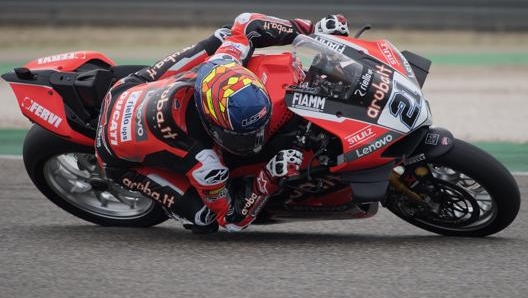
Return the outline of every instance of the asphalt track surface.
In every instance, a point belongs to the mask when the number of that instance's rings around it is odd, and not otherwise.
[[[221,233],[205,236],[193,235],[171,220],[155,228],[136,229],[99,227],[71,216],[48,201],[34,188],[26,174],[20,159],[0,159],[0,298],[73,297],[235,297],[421,297],[528,297],[528,217],[526,203],[528,188],[528,175],[516,176],[521,188],[523,201],[521,212],[511,226],[494,236],[485,238],[457,238],[438,236],[411,226],[382,209],[375,218],[353,221],[302,222],[268,226],[254,226],[238,234]],[[436,125],[448,127],[459,138],[471,140],[527,142],[528,135],[518,127],[527,127],[526,106],[527,83],[526,50],[516,49],[520,56],[506,66],[500,61],[484,65],[481,60],[491,61],[490,56],[482,57],[473,65],[467,66],[468,57],[476,57],[473,49],[459,61],[435,61],[424,91],[431,103]],[[0,79],[0,96],[2,103],[0,127],[28,128],[29,122],[20,114],[18,104]],[[69,43],[67,50],[42,49],[30,58],[71,50]],[[11,59],[26,52],[17,50],[11,52],[2,50],[0,55]],[[148,52],[149,60],[166,52],[156,49],[155,53]],[[505,44],[493,37],[494,48]],[[61,35],[54,31],[45,40]],[[16,64],[8,62],[9,69]]]
[[[34,188],[26,174],[21,159],[0,159],[0,297],[99,297],[350,297],[528,297],[528,269],[526,249],[528,245],[528,216],[526,200],[528,191],[528,176],[517,176],[523,199],[522,210],[512,225],[494,236],[485,238],[456,238],[439,236],[418,229],[398,219],[383,208],[376,217],[367,220],[303,222],[266,226],[253,226],[244,232],[233,234],[223,232],[204,236],[193,235],[172,220],[153,228],[115,228],[99,227],[71,216],[48,201]]]

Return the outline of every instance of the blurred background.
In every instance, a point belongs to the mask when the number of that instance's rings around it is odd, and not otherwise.
[[[365,23],[374,23],[378,28],[436,29],[511,31],[519,31],[528,29],[528,2],[516,0],[401,0],[397,1],[389,0],[277,0],[255,1],[235,0],[225,1],[203,0],[181,0],[177,1],[163,0],[140,1],[136,0],[115,0],[111,1],[95,0],[60,1],[54,0],[30,0],[8,1],[3,0],[0,12],[1,22],[5,24],[72,26],[86,25],[111,26],[217,26],[231,22],[235,16],[244,11],[254,11],[285,18],[295,17],[317,19],[326,13],[341,13],[351,17],[351,25],[361,25]]]
[[[0,72],[4,73],[35,58],[75,50],[99,50],[121,64],[150,64],[172,52],[192,44],[208,36],[216,27],[231,23],[238,14],[248,11],[270,14],[282,18],[307,18],[315,21],[331,13],[342,13],[348,18],[351,32],[355,32],[368,23],[374,28],[363,34],[364,39],[388,39],[400,50],[406,49],[427,57],[434,62],[424,88],[424,93],[431,103],[435,124],[449,128],[457,137],[471,141],[493,141],[523,143],[528,142],[528,108],[528,1],[500,0],[346,0],[283,0],[247,1],[182,0],[178,1],[158,0],[143,1],[131,0],[125,1],[79,0],[73,1],[29,0],[0,1]],[[21,114],[5,82],[0,82],[0,128],[26,129],[30,124]]]

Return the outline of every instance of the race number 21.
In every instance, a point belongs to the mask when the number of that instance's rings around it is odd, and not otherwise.
[[[408,88],[399,82],[395,82],[394,87],[394,95],[392,100],[389,104],[389,108],[392,115],[397,118],[406,126],[410,129],[412,129],[414,125],[420,114],[420,108],[421,110],[420,101],[420,97],[419,92],[416,92]]]

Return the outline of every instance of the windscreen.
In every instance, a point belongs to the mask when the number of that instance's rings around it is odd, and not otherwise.
[[[333,49],[311,37],[304,35],[298,35],[293,43],[294,54],[302,64],[303,69],[307,75],[306,82],[312,86],[319,86],[323,80],[343,85],[343,87],[347,86],[355,86],[358,82],[362,73],[363,66],[359,63],[351,58],[344,55],[336,49]]]

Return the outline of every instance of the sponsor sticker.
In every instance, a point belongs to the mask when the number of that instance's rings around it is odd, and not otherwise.
[[[243,119],[241,123],[243,127],[249,126],[253,124],[266,116],[267,112],[267,108],[265,107],[263,107],[259,112],[254,115],[250,116],[249,118]]]
[[[179,61],[183,61],[185,60],[180,60],[181,58],[180,56],[187,51],[191,50],[194,46],[195,45],[192,45],[170,55],[164,58],[163,60],[159,61],[152,67],[147,68],[146,71],[149,76],[152,80],[157,80],[158,78],[158,70],[162,73],[164,73],[166,69],[166,64],[169,63],[174,66]]]
[[[392,132],[388,132],[382,136],[363,146],[358,148],[338,157],[339,164],[344,162],[356,160],[365,156],[369,155],[386,146],[392,143],[398,136],[398,134]]]
[[[40,118],[54,127],[58,128],[61,123],[63,119],[35,101],[29,97],[25,97],[21,105],[23,107],[31,113]]]
[[[113,107],[112,113],[110,117],[110,123],[109,136],[110,144],[113,145],[117,145],[118,143],[118,133],[119,125],[118,121],[121,117],[122,112],[122,108],[124,100],[126,99],[128,95],[128,91],[124,91],[119,97],[116,101]]]
[[[371,85],[373,89],[374,95],[372,100],[367,108],[367,116],[371,118],[376,118],[380,115],[382,108],[382,104],[386,99],[390,93],[391,85],[391,78],[392,70],[391,70],[383,65],[376,65],[376,73],[379,80]]]
[[[145,109],[144,111],[145,103],[149,101],[154,94],[155,94],[156,90],[149,90],[146,94],[142,101],[138,106],[136,110],[135,119],[135,137],[136,141],[143,141],[147,140],[147,134],[145,128],[144,117]]]
[[[371,126],[368,126],[346,137],[345,138],[349,146],[349,148],[353,148],[354,146],[371,138],[375,136],[375,134]]]
[[[327,98],[315,95],[297,92],[293,93],[292,107],[297,108],[320,112],[324,110],[325,104]]]
[[[143,101],[137,108],[135,118],[135,137],[136,141],[145,141],[147,138],[144,125],[143,118],[145,100],[143,100]]]
[[[378,47],[383,55],[386,59],[391,65],[395,66],[399,65],[399,63],[394,53],[390,44],[390,43],[384,41],[379,43],[378,42]]]
[[[292,28],[276,22],[272,22],[266,21],[263,26],[265,30],[268,30],[273,29],[279,32],[280,33],[284,33],[288,34],[293,33],[293,28]]]
[[[257,201],[259,198],[260,197],[256,194],[254,193],[253,192],[249,198],[244,198],[244,203],[245,203],[241,212],[242,215],[246,215],[248,214],[250,210]]]
[[[161,133],[163,138],[168,139],[175,139],[178,135],[172,128],[168,122],[169,121],[165,119],[165,115],[166,116],[170,117],[170,113],[164,113],[165,108],[165,104],[169,104],[169,94],[172,88],[176,83],[175,82],[167,86],[156,103],[156,124]]]
[[[390,143],[394,140],[394,138],[391,134],[387,134],[369,144],[354,151],[358,159],[366,155],[368,155],[374,152]]]
[[[86,59],[86,53],[84,52],[71,52],[67,53],[64,53],[56,55],[49,56],[43,57],[37,59],[37,64],[43,64],[61,61],[67,60],[82,59]]]
[[[447,137],[443,137],[441,140],[440,144],[441,142],[441,146],[442,145],[446,146],[452,144],[452,142],[453,142],[451,138]]]
[[[421,154],[408,158],[404,160],[404,165],[410,165],[426,160],[426,158],[425,154],[421,153]]]
[[[428,133],[426,136],[425,140],[425,144],[430,145],[437,145],[441,135],[437,134]]]
[[[132,126],[134,111],[135,106],[137,101],[143,92],[140,89],[139,91],[135,91],[130,94],[124,105],[123,116],[121,120],[121,129],[120,134],[121,138],[121,142],[125,142],[132,141]]]
[[[128,188],[132,190],[138,191],[151,198],[161,203],[165,206],[169,208],[173,205],[175,201],[175,197],[166,193],[162,193],[158,191],[152,189],[151,183],[150,181],[142,182],[138,181],[134,181],[126,177],[122,179],[122,184]]]
[[[360,80],[356,88],[353,93],[353,94],[361,97],[365,97],[366,96],[370,86],[371,85],[374,73],[372,69],[370,68],[366,68],[363,72],[360,78]]]
[[[415,77],[414,72],[410,64],[405,57],[400,57],[403,62],[404,68],[408,77],[410,78],[414,78]]]
[[[323,44],[329,48],[336,51],[340,53],[342,53],[345,51],[346,47],[347,46],[343,44],[332,40],[330,40],[318,35],[317,34],[314,38],[314,39]]]

